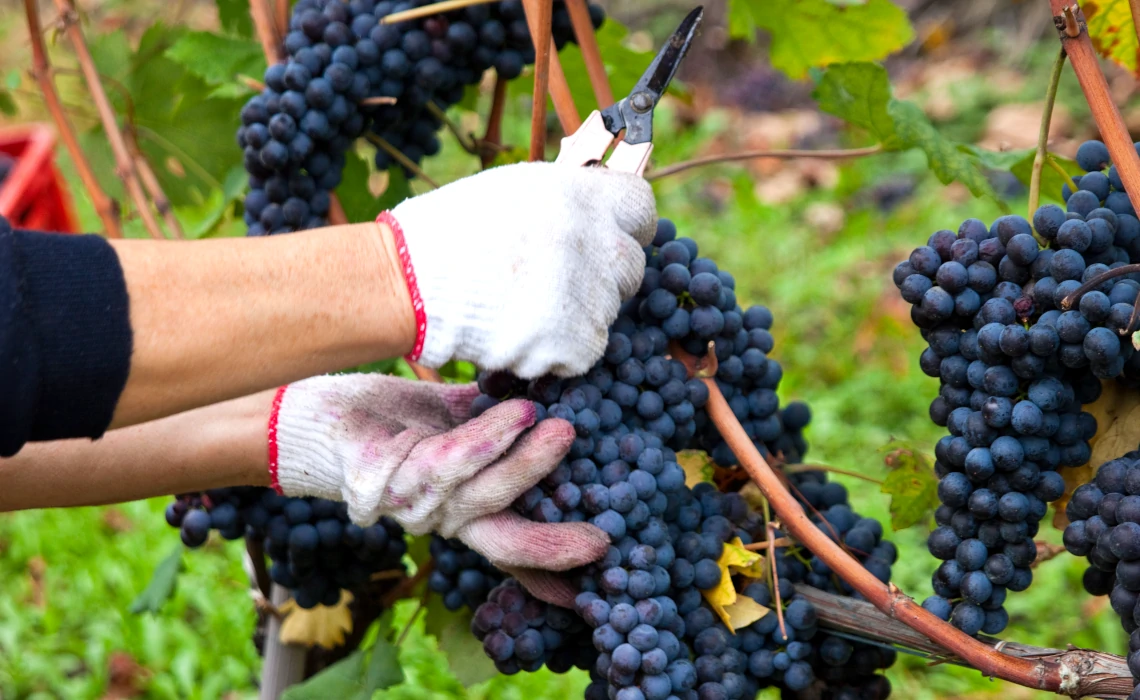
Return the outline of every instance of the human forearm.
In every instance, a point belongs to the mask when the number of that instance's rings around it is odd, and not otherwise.
[[[288,236],[179,243],[143,241],[114,241],[129,292],[134,346],[129,377],[115,412],[112,427],[129,425],[258,391],[298,379],[408,352],[416,339],[413,314],[390,231],[371,223],[332,227]]]
[[[266,427],[275,391],[271,390],[109,432],[99,441],[80,439],[28,444],[13,458],[0,460],[0,511],[105,504],[184,492],[240,485],[268,485]]]

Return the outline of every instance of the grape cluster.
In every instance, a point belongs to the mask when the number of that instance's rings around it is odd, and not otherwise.
[[[737,462],[705,412],[709,388],[670,353],[670,347],[703,357],[710,350],[717,360],[716,383],[757,449],[775,464],[799,462],[808,448],[801,433],[812,417],[806,404],[791,403],[781,408],[776,392],[783,370],[770,358],[772,313],[761,305],[742,310],[736,303],[733,277],[699,254],[695,241],[677,237],[673,223],[663,219],[646,254],[645,279],[636,297],[626,302],[612,327],[604,356],[584,377],[562,380],[547,377],[526,382],[502,372],[480,374],[482,394],[473,405],[475,415],[507,398],[525,396],[537,403],[540,417],[556,417],[574,424],[577,436],[564,463],[515,502],[516,511],[539,522],[591,522],[608,534],[612,542],[603,560],[578,572],[576,610],[591,631],[594,660],[587,699],[741,698],[753,696],[762,687],[777,686],[794,695],[812,685],[828,698],[882,698],[890,687],[875,671],[892,663],[893,654],[861,649],[817,631],[814,608],[789,587],[806,581],[846,595],[852,593],[821,563],[795,548],[781,548],[775,557],[787,623],[780,629],[773,613],[734,635],[704,602],[702,592],[719,586],[723,574],[718,562],[728,541],[750,543],[766,536],[766,522],[738,493],[722,493],[706,482],[690,488],[676,455],[682,449],[704,449],[722,471]],[[822,471],[791,475],[799,497],[812,511],[816,522],[885,580],[896,555],[892,544],[882,541],[882,526],[851,512],[843,486],[827,483]],[[540,662],[512,657],[503,635],[484,637],[485,651],[508,669],[532,670]],[[763,582],[750,584],[747,592],[764,605],[776,607]]]
[[[465,606],[473,610],[487,600],[489,592],[504,581],[505,575],[492,565],[487,559],[458,540],[443,538],[433,534],[429,546],[433,567],[428,579],[428,588],[441,596],[444,605],[450,610],[457,610]]]
[[[513,79],[535,58],[521,0],[505,0],[393,24],[379,24],[380,18],[429,3],[425,0],[402,2],[363,0],[300,0],[295,4],[284,43],[289,60],[269,67],[264,76],[266,88],[243,106],[237,138],[249,176],[250,191],[245,200],[245,220],[253,236],[324,226],[330,205],[330,193],[340,183],[347,150],[369,130],[416,163],[440,150],[437,132],[442,124],[428,107],[431,102],[442,111],[461,100],[466,86],[476,84],[490,67],[503,79]],[[552,35],[559,48],[574,38],[565,3],[556,2]],[[394,164],[391,155],[382,149],[374,155],[377,168],[387,169]],[[598,5],[589,6],[594,27],[602,24],[604,13]],[[368,98],[393,98],[396,104],[378,104]]]
[[[1064,532],[1063,541],[1067,550],[1074,555],[1086,557],[1090,565],[1083,576],[1083,585],[1089,593],[1096,596],[1107,595],[1125,630],[1130,633],[1140,627],[1140,610],[1137,606],[1137,597],[1140,593],[1140,451],[1133,451],[1099,466],[1094,479],[1076,489],[1066,507],[1066,513],[1070,521]]]
[[[485,653],[492,659],[500,672],[511,675],[520,671],[535,671],[545,665],[556,673],[563,673],[573,668],[588,670],[594,665],[597,654],[590,646],[590,631],[579,616],[567,609],[549,605],[533,597],[512,578],[504,581],[483,597],[487,600],[479,605],[471,623],[471,631],[483,644]]]
[[[924,373],[940,379],[941,390],[929,409],[932,420],[950,431],[935,447],[941,506],[936,513],[937,528],[928,539],[929,551],[943,562],[933,576],[935,593],[923,606],[969,633],[1002,631],[1008,619],[1002,605],[1007,591],[1021,591],[1030,585],[1036,549],[1032,539],[1049,502],[1064,494],[1064,482],[1057,469],[1085,464],[1090,456],[1088,441],[1096,434],[1096,420],[1080,408],[1100,397],[1102,379],[1140,377],[1140,361],[1127,337],[1140,283],[1132,274],[1104,280],[1105,273],[1131,262],[1139,252],[1140,226],[1114,168],[1108,169],[1108,151],[1099,140],[1081,145],[1077,161],[1088,173],[1076,179],[1078,191],[1065,191],[1066,209],[1050,204],[1035,211],[1032,225],[1020,216],[1003,216],[988,227],[976,219],[966,220],[956,232],[939,231],[895,268],[894,279],[928,345],[919,360]]]
[[[1100,466],[1093,480],[1080,486],[1074,491],[1065,511],[1070,521],[1064,532],[1064,545],[1071,554],[1086,557],[1090,565],[1083,577],[1084,589],[1094,596],[1108,595],[1112,609],[1119,617],[1124,630],[1130,634],[1128,665],[1134,677],[1140,678],[1140,450],[1133,450]],[[1140,687],[1130,696],[1130,700],[1140,700]]]
[[[188,547],[199,547],[206,542],[210,529],[216,529],[225,539],[234,540],[244,536],[260,540],[271,561],[269,575],[274,582],[291,590],[294,600],[302,608],[336,604],[340,599],[342,589],[355,589],[368,583],[375,572],[403,569],[401,560],[407,549],[400,526],[386,517],[370,527],[362,528],[350,522],[345,504],[321,498],[287,498],[265,488],[236,487],[178,496],[166,509],[166,519],[171,526],[180,528],[182,540]]]
[[[339,184],[347,150],[369,129],[416,163],[439,151],[439,122],[426,106],[430,100],[442,110],[461,100],[465,86],[477,83],[486,69],[494,68],[502,79],[515,79],[534,56],[521,1],[507,0],[391,25],[378,24],[381,18],[428,2],[300,0],[294,5],[285,45],[289,60],[266,69],[265,90],[244,105],[237,135],[251,183],[244,214],[251,237],[323,226],[330,208],[330,192]],[[341,504],[321,499],[281,497],[269,489],[241,488],[182,495],[168,508],[167,517],[189,546],[201,546],[212,527],[229,540],[247,535],[264,539],[274,581],[291,589],[302,608],[337,602],[340,589],[362,585],[374,572],[398,568],[405,546],[402,530],[391,520],[363,529],[350,523]],[[451,608],[478,605],[503,577],[477,555],[454,543],[432,544],[444,560],[433,576],[433,587]],[[559,49],[574,38],[565,4],[558,0],[553,15],[553,37]],[[588,7],[595,29],[605,20],[600,5]],[[387,152],[377,151],[375,165],[383,170],[391,165]],[[368,104],[369,97],[395,97],[396,104]]]

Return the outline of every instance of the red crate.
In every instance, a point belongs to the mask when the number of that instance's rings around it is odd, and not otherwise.
[[[51,126],[42,124],[27,124],[0,129],[0,151],[16,158],[16,163],[9,175],[0,186],[0,214],[8,219],[13,227],[43,231],[75,233],[78,227],[69,190],[66,182],[54,163],[55,132]]]

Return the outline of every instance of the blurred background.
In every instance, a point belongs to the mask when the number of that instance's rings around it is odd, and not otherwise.
[[[892,267],[938,228],[955,229],[968,216],[990,221],[1000,214],[995,202],[973,198],[961,184],[942,185],[930,174],[922,154],[915,150],[844,161],[766,158],[694,169],[655,181],[659,210],[735,276],[740,304],[764,303],[775,313],[776,356],[785,366],[781,400],[804,399],[813,408],[808,461],[863,473],[873,481],[842,477],[857,511],[889,523],[888,500],[873,480],[883,477],[883,447],[896,438],[931,450],[941,431],[926,416],[938,383],[918,370],[923,343],[889,277]],[[255,698],[260,660],[251,641],[255,620],[239,544],[216,539],[186,557],[176,593],[158,614],[130,614],[128,608],[179,539],[162,517],[166,499],[116,506],[0,515],[0,698]],[[1048,74],[1058,49],[1047,2],[912,0],[898,3],[909,12],[917,38],[885,62],[896,96],[913,100],[949,138],[998,151],[1035,146]],[[810,81],[794,82],[769,65],[770,38],[762,32],[756,43],[729,40],[724,1],[707,2],[706,27],[679,76],[686,94],[663,105],[656,118],[655,163],[660,166],[700,156],[746,149],[850,147],[867,143],[815,107]],[[1081,589],[1082,562],[1064,553],[1038,567],[1030,590],[1010,597],[1007,638],[1049,647],[1081,646],[1122,653],[1127,641],[1105,598],[1091,598]],[[581,672],[500,677],[467,690],[451,676],[433,638],[416,625],[399,649],[407,680],[376,698],[579,698],[588,678]],[[119,52],[162,24],[212,30],[219,26],[218,7],[237,0],[119,0],[80,3],[96,58],[104,70]],[[5,107],[0,126],[50,121],[29,70],[31,58],[22,2],[0,1],[0,77]],[[922,658],[903,656],[889,673],[897,698],[1052,698],[951,666],[929,667]],[[241,160],[232,136],[238,122],[232,95],[218,94],[220,134],[139,118],[140,133],[154,133],[146,148],[165,148],[166,177],[178,175],[172,153],[228,148]],[[602,0],[610,15],[631,30],[623,43],[632,51],[651,51],[691,5],[673,0]],[[219,183],[239,183],[234,193],[184,202],[178,211],[191,235],[240,235],[244,229],[234,203],[242,182],[239,170],[198,174]],[[1098,136],[1074,77],[1066,66],[1053,116],[1050,151],[1071,157],[1082,140]],[[115,195],[112,163],[91,104],[76,77],[64,70],[56,77],[59,90],[94,164]],[[925,525],[890,534],[901,550],[893,581],[919,601],[929,594],[934,561],[925,550]],[[1140,137],[1140,103],[1134,76],[1105,62],[1110,88],[1135,137]],[[444,150],[423,168],[443,183],[478,169],[478,164],[444,133]],[[98,232],[100,223],[61,147],[55,158],[71,192],[80,230]],[[526,145],[530,103],[524,86],[507,101],[504,141]],[[1013,213],[1026,213],[1026,190],[1011,176],[994,176],[993,185]],[[70,46],[50,33],[54,5],[40,3],[53,64],[74,67]],[[480,133],[490,97],[484,93],[474,111],[455,109],[454,118]],[[1061,534],[1044,523],[1039,538],[1059,544]],[[117,101],[116,73],[108,70],[108,90]],[[396,621],[407,619],[412,608],[402,603]]]

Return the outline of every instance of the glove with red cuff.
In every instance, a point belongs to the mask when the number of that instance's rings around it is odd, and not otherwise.
[[[643,247],[652,241],[657,220],[653,190],[641,176],[611,170],[536,162],[497,167],[410,199],[377,218],[392,229],[417,315],[417,342],[408,359],[435,368],[452,359],[471,361],[483,370],[508,370],[525,379],[551,373],[561,376],[583,375],[604,352],[610,324],[617,318],[621,301],[636,294],[644,272]]]
[[[270,423],[270,469],[274,487],[284,495],[321,497],[347,502],[350,519],[363,526],[383,516],[391,517],[413,535],[435,531],[445,537],[456,537],[523,582],[536,595],[556,604],[572,606],[574,591],[566,582],[546,572],[565,571],[603,557],[610,540],[601,530],[587,523],[542,524],[528,521],[509,509],[512,502],[556,468],[574,440],[574,428],[565,421],[549,419],[535,425],[535,404],[526,400],[509,400],[468,421],[471,403],[479,393],[477,386],[415,382],[384,375],[354,374],[315,377],[279,389]]]

